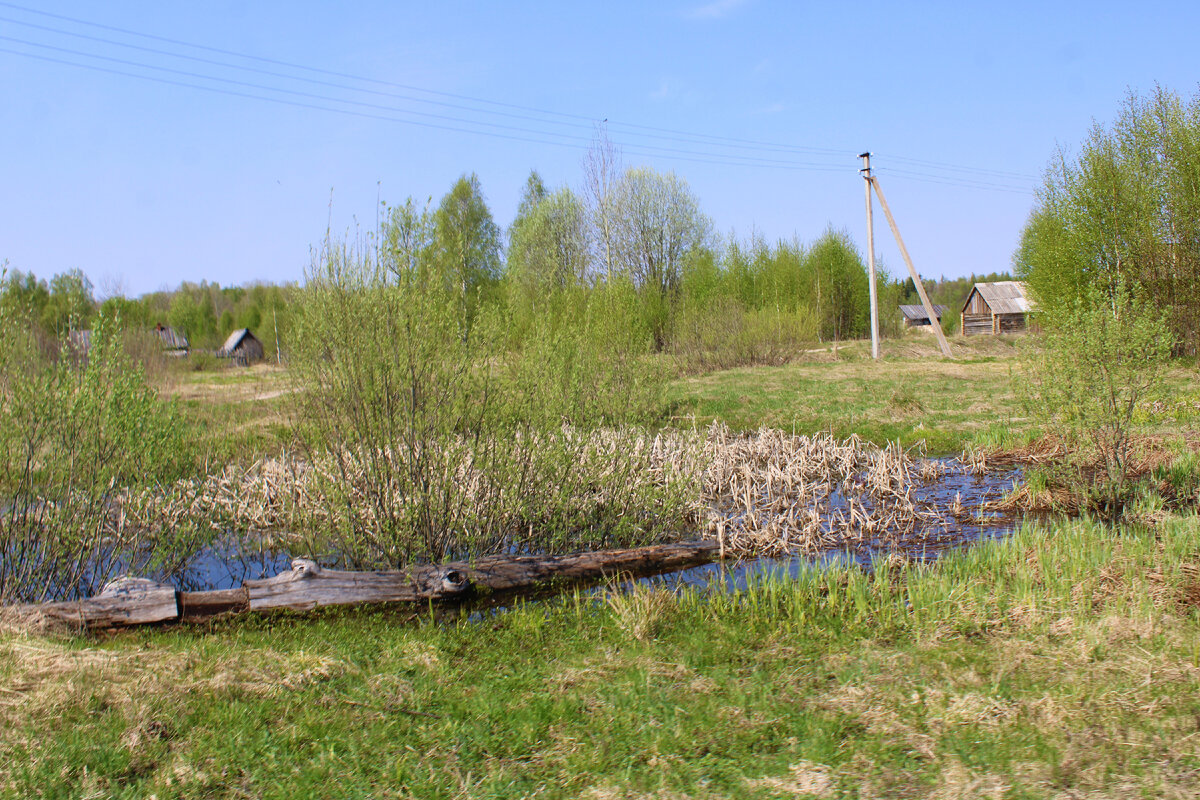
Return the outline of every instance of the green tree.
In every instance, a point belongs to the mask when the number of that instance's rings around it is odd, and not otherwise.
[[[822,337],[836,341],[864,335],[869,325],[869,293],[866,267],[860,254],[847,233],[829,228],[809,249],[804,261],[805,281],[811,288],[820,320]]]
[[[708,245],[711,239],[711,221],[701,212],[698,200],[684,180],[672,173],[662,174],[646,167],[627,170],[613,191],[611,230],[614,259],[622,274],[642,291],[644,309],[658,350],[665,344],[672,307],[681,285],[684,264],[699,249]]]
[[[1075,157],[1060,149],[1049,169],[1014,259],[1017,274],[1029,283],[1044,315],[1061,318],[1089,301],[1093,287],[1111,298],[1122,281],[1141,288],[1149,302],[1170,311],[1174,334],[1184,352],[1200,352],[1200,179],[1200,92],[1186,103],[1176,94],[1158,87],[1149,97],[1130,93],[1111,126],[1095,125]]]
[[[385,207],[386,216],[381,238],[383,246],[380,257],[386,270],[391,274],[396,282],[424,281],[428,279],[428,267],[435,240],[433,216],[427,202],[424,208],[418,208],[413,198],[409,197],[404,204],[392,207]]]
[[[93,293],[93,284],[81,270],[75,269],[54,276],[50,281],[48,296],[41,312],[41,325],[49,333],[60,335],[71,329],[85,329],[89,327],[95,313],[96,305]]]
[[[443,199],[434,215],[434,240],[436,264],[446,288],[459,294],[461,318],[464,333],[469,328],[477,306],[481,290],[498,279],[501,261],[500,229],[494,221],[483,195],[477,175],[473,174],[461,176]]]

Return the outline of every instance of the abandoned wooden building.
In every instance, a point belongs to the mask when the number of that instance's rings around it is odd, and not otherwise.
[[[164,355],[174,357],[187,357],[189,350],[189,344],[186,338],[171,327],[159,323],[154,327],[154,332],[162,342]]]
[[[961,311],[961,330],[964,335],[990,334],[996,335],[1024,331],[1028,327],[1027,315],[1034,308],[1028,297],[1026,284],[1016,281],[1003,281],[991,283],[975,283]]]
[[[925,308],[922,304],[914,305],[899,305],[905,329],[914,328],[931,328],[931,322]],[[939,324],[949,307],[939,304],[934,306],[934,311]]]
[[[264,358],[264,348],[262,343],[246,328],[233,331],[222,346],[216,353],[216,357],[229,358],[235,365],[246,366]]]

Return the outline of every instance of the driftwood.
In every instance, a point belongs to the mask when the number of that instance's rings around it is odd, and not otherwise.
[[[551,581],[575,582],[623,575],[667,572],[712,561],[724,555],[716,541],[695,542],[553,556],[491,556],[474,561],[422,567],[411,571],[360,572],[325,569],[308,559],[294,559],[291,570],[266,579],[246,581],[240,588],[199,592],[183,592],[147,579],[126,577],[106,585],[98,597],[83,600],[20,606],[16,610],[20,616],[41,616],[92,630],[173,621],[194,622],[222,614],[281,609],[304,610],[333,605],[412,603],[454,599],[481,592],[518,591]]]

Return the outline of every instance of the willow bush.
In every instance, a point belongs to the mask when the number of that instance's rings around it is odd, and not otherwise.
[[[185,559],[195,545],[195,530],[128,530],[112,517],[121,493],[154,486],[181,477],[193,463],[186,427],[173,404],[161,401],[148,383],[143,369],[125,350],[119,320],[102,313],[96,318],[86,352],[67,339],[47,340],[39,332],[36,323],[17,309],[0,309],[0,491],[0,601],[12,601],[70,597],[94,593],[104,583],[135,564],[152,572]]]
[[[1070,455],[1059,473],[1068,485],[1089,504],[1110,515],[1119,515],[1132,493],[1131,471],[1135,453],[1134,423],[1137,410],[1161,392],[1159,377],[1175,342],[1168,316],[1142,293],[1118,280],[1111,294],[1090,286],[1083,302],[1051,319],[1043,341],[1028,362],[1026,389],[1035,418],[1070,445]]]
[[[309,462],[324,476],[319,489],[330,512],[305,522],[315,552],[331,547],[353,566],[390,565],[500,552],[546,552],[635,543],[670,535],[684,525],[688,496],[679,480],[637,480],[640,462],[630,455],[637,432],[616,427],[652,421],[661,411],[664,376],[648,355],[649,337],[628,322],[629,293],[618,287],[588,293],[564,291],[549,297],[531,330],[514,346],[508,334],[511,320],[504,302],[482,304],[465,324],[459,286],[439,275],[436,261],[419,270],[394,270],[385,252],[329,241],[311,267],[295,310],[291,373],[298,382],[297,431]]]

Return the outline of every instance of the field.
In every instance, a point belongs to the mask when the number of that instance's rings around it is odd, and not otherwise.
[[[30,797],[748,797],[1193,797],[1200,763],[1200,617],[1200,525],[1194,517],[1165,524],[1158,535],[1080,523],[1028,529],[1016,538],[946,559],[930,569],[896,566],[868,577],[857,571],[812,572],[796,582],[764,584],[736,597],[641,591],[604,600],[579,595],[474,621],[438,623],[384,611],[331,613],[312,618],[274,617],[95,640],[9,633],[2,638],[0,780],[11,796]]]
[[[286,797],[543,798],[884,797],[1192,797],[1200,778],[1200,518],[1166,511],[1148,494],[1127,525],[1053,519],[926,565],[889,560],[870,573],[842,566],[760,583],[739,594],[637,589],[629,593],[577,594],[468,619],[434,619],[431,613],[379,609],[219,620],[206,625],[87,637],[9,625],[0,634],[0,789],[12,797]],[[1024,407],[1012,342],[961,343],[956,362],[925,359],[926,342],[901,342],[878,364],[865,359],[859,343],[792,363],[678,378],[669,387],[673,424],[685,427],[721,420],[736,429],[830,430],[875,441],[925,439],[932,453],[958,453],[966,443],[1021,443],[1038,434]],[[286,447],[289,379],[279,367],[181,374],[169,389],[208,432],[211,451],[255,459]],[[1186,403],[1143,410],[1141,431],[1195,436],[1198,414]],[[1195,369],[1178,365],[1166,377],[1178,398],[1197,396]]]

